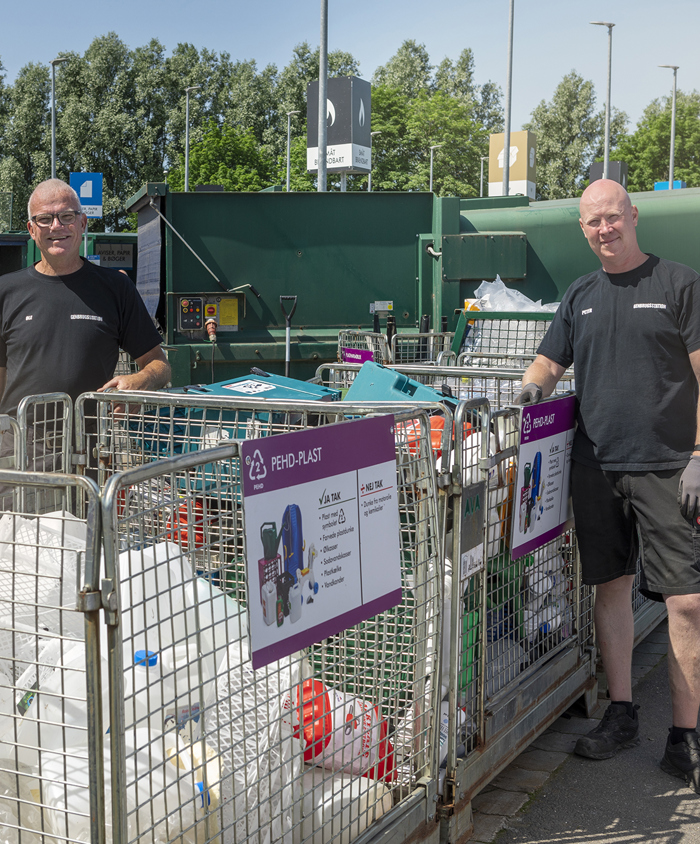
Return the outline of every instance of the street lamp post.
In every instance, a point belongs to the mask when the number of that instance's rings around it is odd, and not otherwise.
[[[608,180],[609,176],[610,127],[611,93],[611,68],[612,46],[612,30],[614,23],[600,21],[590,22],[591,25],[607,26],[608,30],[608,60],[607,83],[607,93],[605,123],[604,159],[603,166],[603,178]]]
[[[489,160],[489,156],[480,157],[480,197],[483,197],[484,179],[484,162]]]
[[[504,142],[503,165],[503,196],[509,196],[510,141],[511,125],[512,70],[513,46],[514,0],[510,0],[509,11],[508,58],[507,63],[507,74],[506,93],[504,117]]]
[[[198,85],[190,86],[185,88],[186,98],[186,123],[185,146],[185,184],[184,188],[185,192],[189,192],[189,122],[189,98],[190,92],[202,88]]]
[[[673,190],[674,184],[674,160],[675,138],[676,99],[676,91],[677,71],[679,66],[669,65],[659,65],[659,67],[673,69],[672,108],[670,148],[669,171],[669,190]]]
[[[60,56],[50,61],[52,72],[52,80],[51,87],[52,97],[51,120],[51,178],[56,178],[56,105],[55,82],[55,68],[56,64],[67,62],[70,57],[60,57]]]
[[[432,192],[433,190],[433,166],[434,150],[444,145],[442,144],[438,144],[430,147],[430,166],[429,187],[429,191]]]
[[[299,115],[300,111],[296,110],[287,112],[288,123],[287,130],[287,142],[286,165],[286,192],[290,192],[290,155],[291,133],[291,117],[294,113]]]
[[[321,0],[320,16],[321,20],[320,33],[319,68],[318,151],[317,192],[325,192],[327,188],[327,121],[328,117],[327,108],[328,53],[328,0]]]
[[[368,175],[368,192],[372,192],[372,169],[370,166],[370,171]],[[374,131],[370,133],[372,139],[377,135],[381,134],[381,131]]]

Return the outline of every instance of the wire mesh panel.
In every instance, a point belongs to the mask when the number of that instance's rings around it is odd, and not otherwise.
[[[0,780],[0,841],[28,844],[80,841],[104,842],[104,789],[100,762],[103,754],[102,663],[99,646],[98,497],[95,485],[83,478],[22,472],[0,471],[0,483],[16,488],[14,501],[37,502],[54,498],[62,501],[62,508],[50,514],[27,506],[5,511],[0,518]],[[76,487],[81,487],[88,502],[86,519],[78,518],[70,510]],[[53,490],[53,495],[22,495],[27,490]]]
[[[455,357],[451,350],[454,334],[450,332],[434,333],[402,333],[393,335],[391,343],[392,357],[394,364],[406,364],[426,362],[441,363],[448,365],[454,363]]]
[[[439,543],[435,478],[429,425],[424,413],[396,417],[397,483],[400,509],[403,598],[400,606],[254,672],[250,658],[247,614],[267,599],[268,571],[248,565],[255,580],[247,582],[245,558],[275,558],[277,525],[262,525],[259,549],[245,547],[237,443],[152,463],[112,476],[104,489],[105,561],[121,610],[111,631],[112,724],[123,718],[123,729],[112,730],[112,793],[119,796],[113,819],[115,840],[205,842],[351,842],[380,822],[409,823],[411,835],[418,824],[406,808],[421,793],[423,821],[427,796],[417,782],[433,775],[435,673],[438,647]],[[278,571],[274,612],[285,618],[284,584]],[[306,570],[314,568],[311,547]]]
[[[569,700],[582,694],[591,674],[589,647],[592,643],[591,590],[582,586],[574,530],[570,530],[527,555],[513,560],[510,551],[512,520],[520,517],[515,486],[519,433],[519,410],[507,409],[491,413],[488,401],[473,399],[459,405],[455,419],[455,460],[451,479],[461,490],[453,499],[454,529],[447,542],[454,564],[444,592],[451,593],[452,651],[442,657],[450,660],[450,683],[446,719],[445,802],[453,807],[461,797],[482,787],[514,752],[527,744],[551,719],[560,700],[553,701],[551,711],[542,702],[552,689]]]
[[[339,362],[356,363],[361,363],[367,360],[372,360],[378,363],[391,362],[391,352],[384,334],[354,329],[347,329],[339,331],[338,342],[338,358]]]
[[[138,372],[138,366],[128,353],[121,349],[120,348],[117,364],[114,371],[114,377],[122,375],[129,375]]]
[[[553,317],[553,313],[517,313],[475,312],[470,318],[468,326],[458,358],[458,365],[476,365],[484,356],[489,361],[488,365],[526,365],[536,355],[537,349],[546,332]]]
[[[404,364],[387,367],[404,374],[414,380],[432,387],[441,395],[450,395],[457,400],[468,400],[485,397],[495,409],[511,405],[521,390],[523,370],[518,368],[465,366],[428,366],[416,364]],[[322,385],[342,390],[350,387],[360,369],[360,364],[323,364],[317,368],[314,380]],[[573,372],[567,371],[557,384],[554,394],[562,394],[573,390],[575,386]]]

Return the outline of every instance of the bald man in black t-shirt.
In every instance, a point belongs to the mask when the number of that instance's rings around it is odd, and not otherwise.
[[[700,704],[700,412],[698,402],[700,375],[700,275],[689,267],[645,254],[637,244],[637,211],[623,187],[611,180],[598,180],[585,189],[580,205],[580,225],[602,268],[579,279],[566,291],[536,358],[525,374],[518,404],[531,404],[550,394],[568,366],[574,363],[577,401],[577,429],[572,450],[572,494],[584,583],[595,585],[595,626],[612,701],[599,726],[576,742],[575,753],[600,760],[639,743],[637,708],[632,702],[631,669],[634,629],[631,595],[640,551],[642,555],[642,593],[666,603],[669,619],[669,674],[672,704],[672,722],[661,767],[666,772],[683,779],[700,795],[700,738],[696,729]]]

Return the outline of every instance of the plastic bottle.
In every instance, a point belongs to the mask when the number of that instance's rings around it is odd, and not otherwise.
[[[212,844],[222,844],[217,815],[219,800],[220,767],[213,749],[207,746],[207,761],[203,761],[197,754],[201,744],[185,747],[172,733],[154,741],[146,729],[128,729],[124,737],[126,753],[126,795],[129,841],[134,839],[147,828],[149,844],[198,844],[205,841]],[[90,842],[89,819],[90,815],[87,747],[78,745],[66,747],[66,756],[42,752],[43,795],[46,806],[44,817],[50,832],[82,842]],[[110,750],[108,741],[105,746],[105,778],[108,803],[110,791]],[[111,806],[107,805],[107,840],[111,830]]]
[[[303,840],[307,844],[350,844],[365,830],[392,808],[392,798],[389,789],[379,782],[345,774],[332,774],[320,768],[310,768],[303,774],[302,781],[303,796],[301,825],[294,830],[293,843],[298,844]]]

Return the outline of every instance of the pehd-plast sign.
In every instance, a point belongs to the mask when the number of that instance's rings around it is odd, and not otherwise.
[[[565,396],[522,408],[520,429],[520,442],[513,508],[511,555],[513,559],[529,553],[559,535],[572,523],[573,517],[569,490],[571,455],[575,426],[575,396]]]
[[[282,435],[244,441],[241,445],[250,639],[253,668],[257,668],[335,634],[400,603],[402,596],[399,541],[399,510],[396,483],[395,425],[393,416],[381,416]]]

